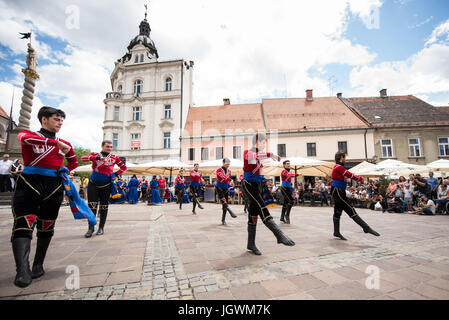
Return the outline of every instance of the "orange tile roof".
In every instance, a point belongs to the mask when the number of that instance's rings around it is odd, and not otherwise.
[[[5,118],[9,119],[9,115],[5,112],[3,108],[0,106],[0,116],[4,117]]]
[[[193,128],[194,122],[201,121],[201,135],[211,133],[216,133],[217,131],[224,135],[228,129],[232,132],[245,132],[250,129],[256,130],[265,130],[264,125],[261,108],[261,104],[255,103],[257,104],[243,104],[197,107],[190,107],[188,114],[186,124],[184,131],[184,136],[188,136],[199,135]]]
[[[365,128],[369,126],[364,122],[341,101],[336,97],[314,97],[312,101],[308,101],[304,98],[291,98],[263,99],[263,107],[266,119],[267,130],[300,130],[340,128]]]

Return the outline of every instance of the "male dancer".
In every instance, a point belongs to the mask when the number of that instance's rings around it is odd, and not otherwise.
[[[65,115],[64,111],[47,106],[43,106],[37,114],[42,127],[38,132],[26,130],[20,131],[17,137],[21,144],[22,154],[25,167],[23,171],[18,177],[12,203],[12,209],[14,221],[11,239],[16,267],[15,285],[22,288],[30,285],[33,279],[38,278],[44,275],[43,263],[54,232],[54,227],[63,198],[64,189],[61,178],[56,174],[62,167],[64,156],[67,160],[67,170],[73,170],[79,165],[72,147],[69,142],[56,137],[56,133],[61,129]],[[32,270],[29,265],[29,255],[33,229],[37,223],[37,245]]]
[[[177,197],[177,201],[179,204],[179,209],[181,210],[182,208],[183,198],[185,186],[185,179],[183,175],[184,172],[182,168],[181,170],[180,168],[178,176],[175,179],[175,192]]]
[[[228,198],[228,190],[230,186],[234,184],[231,178],[230,179],[231,172],[229,168],[230,164],[230,160],[227,158],[223,158],[223,166],[216,170],[216,175],[217,177],[216,188],[219,198],[222,204],[222,225],[226,225],[225,217],[228,210],[232,218],[236,218],[237,217],[232,211],[229,207],[228,202],[227,204]]]
[[[196,215],[196,211],[195,210],[197,204],[200,209],[204,209],[197,198],[198,196],[201,183],[204,183],[201,172],[198,171],[199,167],[198,163],[194,164],[194,168],[195,169],[190,172],[190,193],[192,196],[193,209],[192,211],[194,215]]]
[[[265,134],[257,133],[253,136],[253,148],[244,151],[244,171],[243,190],[249,202],[248,229],[248,238],[247,249],[257,255],[261,255],[255,244],[257,221],[258,216],[260,216],[263,222],[273,233],[277,239],[277,242],[285,245],[292,246],[296,244],[284,234],[274,221],[265,204],[261,194],[261,183],[264,178],[261,174],[262,165],[261,160],[269,158],[279,161],[280,157],[270,152],[264,153],[266,142]]]
[[[290,224],[290,212],[293,206],[294,202],[293,193],[294,189],[292,186],[291,178],[295,178],[301,174],[290,173],[290,169],[291,169],[289,160],[285,160],[283,163],[284,169],[281,173],[281,177],[282,183],[280,189],[283,196],[283,204],[282,208],[280,221],[282,221],[285,223]],[[283,219],[285,215],[285,220]]]
[[[342,236],[340,232],[340,218],[343,210],[359,225],[362,227],[365,233],[370,233],[376,236],[380,236],[380,234],[373,230],[368,225],[356,212],[353,206],[349,202],[346,196],[347,179],[352,179],[362,183],[363,178],[356,175],[346,170],[344,166],[346,158],[345,152],[336,152],[335,157],[336,164],[334,167],[332,173],[331,188],[331,192],[334,202],[334,213],[333,217],[334,229],[334,236],[339,238],[342,240],[348,240]]]
[[[141,193],[141,200],[144,202],[147,196],[148,185],[149,186],[148,180],[146,180],[145,176],[142,176],[142,180],[140,181]]]
[[[243,176],[245,175],[241,174],[239,177],[240,181],[240,186],[242,194],[243,201],[244,207],[244,213],[247,213],[248,204],[248,200],[245,197],[245,193],[243,191]]]
[[[113,147],[112,142],[108,140],[104,140],[101,146],[102,150],[100,153],[92,152],[91,154],[82,156],[81,160],[85,162],[92,161],[92,168],[93,170],[88,183],[88,205],[95,216],[97,213],[98,202],[100,202],[100,206],[99,210],[100,220],[99,227],[96,235],[104,235],[104,226],[106,221],[111,187],[111,180],[117,175],[121,175],[127,168],[125,164],[116,156],[111,153]],[[94,225],[88,223],[88,230],[85,235],[86,238],[90,238],[94,231]],[[114,175],[113,170],[116,163],[120,168]]]

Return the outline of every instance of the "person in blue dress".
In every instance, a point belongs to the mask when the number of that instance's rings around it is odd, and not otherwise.
[[[128,184],[129,191],[128,194],[128,200],[129,204],[137,204],[138,202],[138,194],[137,189],[139,185],[139,182],[136,176],[137,175],[133,175]]]
[[[126,180],[124,179],[122,180],[121,181],[121,189],[124,195],[125,202],[126,201],[128,201],[128,185]]]
[[[111,182],[111,192],[109,200],[109,203],[113,204],[117,204],[124,203],[125,200],[123,194],[119,185],[119,181],[118,177],[115,177]]]
[[[153,204],[157,204],[162,203],[162,200],[160,196],[159,189],[159,182],[156,177],[154,175],[150,183],[151,193],[151,203],[150,202],[148,203],[149,205],[152,203]]]

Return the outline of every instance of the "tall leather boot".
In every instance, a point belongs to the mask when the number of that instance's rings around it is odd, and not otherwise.
[[[286,219],[286,223],[289,224],[290,224],[290,213],[292,208],[291,204],[290,206],[288,206],[285,217]]]
[[[228,203],[224,203],[224,210],[227,210],[231,216],[233,218],[237,218],[237,214],[236,216],[230,208]]]
[[[359,215],[355,215],[355,216],[351,218],[359,225],[362,227],[364,232],[367,233],[373,234],[375,236],[380,236],[380,234],[375,231],[363,220],[362,219]]]
[[[225,220],[227,211],[226,208],[223,207],[222,210],[222,225],[226,225],[226,221]]]
[[[88,230],[84,236],[86,237],[84,238],[88,238],[92,237],[92,236],[94,232],[94,225],[91,225],[89,222],[88,224]]]
[[[192,199],[193,205],[193,210],[192,211],[194,215],[196,215],[196,211],[195,210],[197,202],[196,203],[196,198],[194,198]]]
[[[280,221],[284,222],[284,223],[286,222],[284,218],[285,216],[286,210],[287,208],[283,206],[282,207]]]
[[[286,236],[275,222],[274,219],[270,219],[264,222],[264,223],[273,233],[276,236],[278,244],[279,243],[281,243],[288,246],[293,246],[295,245],[294,241],[289,238]]]
[[[32,276],[29,263],[29,258],[31,239],[21,237],[23,238],[16,238],[12,240],[12,247],[15,261],[16,265],[16,276],[14,282],[15,286],[22,288],[26,287],[30,285],[32,281]]]
[[[180,198],[179,194],[178,197],[179,198],[181,199],[178,199],[179,204],[179,208],[181,211],[182,207],[182,204],[183,200],[181,196]]]
[[[204,206],[203,208],[199,201],[197,197],[195,197],[195,201],[200,209],[204,209]]]
[[[256,255],[260,255],[262,254],[258,249],[255,244],[256,230],[257,225],[254,225],[248,224],[248,236],[247,249],[249,250]]]
[[[347,240],[346,238],[341,235],[340,230],[340,217],[333,217],[334,231],[333,235],[336,237],[340,238],[342,240]]]
[[[46,237],[48,238],[38,238],[37,241],[36,251],[32,268],[32,278],[35,279],[40,277],[44,275],[45,272],[43,268],[43,265],[46,254],[48,248],[52,238],[50,237]]]
[[[107,212],[100,212],[100,221],[98,231],[97,230],[96,235],[103,235],[104,233],[104,227],[106,220],[107,216]]]

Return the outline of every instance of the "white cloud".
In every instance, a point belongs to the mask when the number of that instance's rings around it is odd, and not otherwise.
[[[436,27],[433,31],[429,38],[426,42],[425,44],[426,46],[430,45],[439,41],[449,41],[449,19],[448,19]],[[441,39],[441,38],[445,36],[445,38]]]

